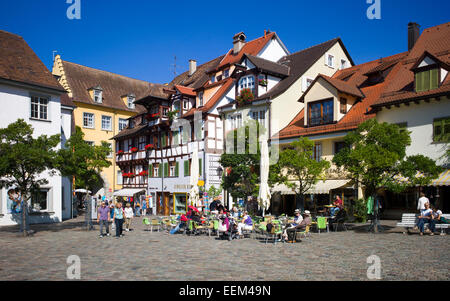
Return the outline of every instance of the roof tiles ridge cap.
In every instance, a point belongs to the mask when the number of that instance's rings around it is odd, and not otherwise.
[[[334,41],[338,42],[336,41],[340,40],[340,37],[336,37],[338,38],[331,39],[327,41],[311,46],[298,51],[285,56],[280,59],[280,60],[284,58],[298,54],[311,49],[316,47],[321,46],[325,44]]]

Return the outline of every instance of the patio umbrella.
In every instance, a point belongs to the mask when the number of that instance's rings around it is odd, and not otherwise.
[[[190,203],[194,205],[195,206],[200,206],[199,193],[198,183],[199,177],[199,166],[198,153],[198,149],[196,148],[195,147],[192,155],[191,174],[190,180],[190,184],[192,187],[189,193],[189,197]]]
[[[270,190],[268,185],[269,165],[269,154],[267,140],[263,139],[261,142],[261,146],[260,177],[260,187],[259,191],[258,200],[259,205],[263,208],[263,214],[264,216],[264,211],[269,209],[271,196]]]

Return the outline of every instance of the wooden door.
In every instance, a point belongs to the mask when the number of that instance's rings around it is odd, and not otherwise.
[[[169,199],[169,195],[168,193],[164,193],[163,200],[164,216],[169,216],[170,214],[170,208]]]

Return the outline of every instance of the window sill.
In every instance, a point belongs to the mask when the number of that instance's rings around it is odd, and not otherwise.
[[[30,117],[29,119],[35,121],[39,121],[51,123],[51,120],[46,119],[42,119]]]
[[[94,127],[89,127],[83,126],[84,129],[90,129],[94,130],[96,128]]]

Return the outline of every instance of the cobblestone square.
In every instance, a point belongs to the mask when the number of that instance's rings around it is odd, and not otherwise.
[[[118,239],[111,237],[98,238],[98,225],[95,225],[95,231],[82,230],[83,218],[52,225],[31,225],[36,232],[32,237],[21,238],[17,226],[0,228],[0,280],[66,280],[67,258],[71,255],[78,255],[81,260],[81,280],[194,280],[254,281],[303,280],[367,280],[367,270],[369,265],[366,261],[370,255],[378,255],[381,260],[381,280],[448,280],[450,276],[450,256],[448,250],[450,246],[450,235],[420,236],[414,232],[408,235],[403,234],[403,229],[395,228],[395,221],[384,221],[388,231],[376,235],[365,231],[366,227],[355,225],[347,232],[312,233],[311,237],[294,244],[270,243],[248,238],[230,242],[218,240],[214,237],[200,236],[169,235],[165,232],[148,232],[142,224],[142,218],[135,218],[132,225],[133,231],[125,232],[125,236]]]

